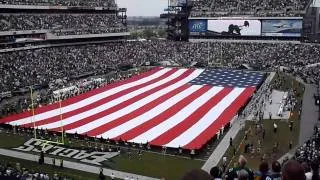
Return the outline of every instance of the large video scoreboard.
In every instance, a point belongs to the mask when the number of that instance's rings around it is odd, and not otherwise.
[[[283,18],[229,18],[209,19],[205,19],[199,18],[189,19],[189,29],[190,35],[195,37],[200,36],[206,37],[213,36],[238,36],[275,37],[301,37],[302,33],[303,21],[302,17],[286,18],[282,17]]]

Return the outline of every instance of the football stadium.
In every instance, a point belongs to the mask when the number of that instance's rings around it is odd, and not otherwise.
[[[320,0],[153,0],[64,0],[1,0],[0,5],[0,180],[104,180],[108,179],[143,180],[320,180],[320,70]]]

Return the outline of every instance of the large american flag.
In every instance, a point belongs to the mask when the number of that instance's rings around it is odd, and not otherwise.
[[[240,108],[245,105],[256,89],[264,80],[264,74],[257,72],[250,72],[231,70],[216,70],[194,69],[168,68],[157,67],[149,71],[125,80],[117,82],[63,101],[61,103],[57,103],[35,109],[35,116],[29,111],[7,117],[0,120],[1,123],[26,127],[34,127],[56,131],[61,131],[61,126],[68,133],[86,134],[93,137],[100,137],[137,143],[149,143],[153,145],[171,147],[175,148],[180,147],[187,149],[199,149],[236,115]]]

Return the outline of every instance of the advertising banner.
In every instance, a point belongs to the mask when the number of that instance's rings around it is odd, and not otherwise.
[[[207,20],[190,20],[189,23],[189,27],[190,35],[205,35],[202,33],[206,33],[207,29]]]

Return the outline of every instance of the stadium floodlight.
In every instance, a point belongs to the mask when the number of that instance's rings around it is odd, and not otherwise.
[[[43,142],[43,148],[48,144],[54,144],[63,145],[65,144],[65,140],[64,136],[65,136],[63,123],[62,106],[61,100],[59,95],[59,105],[60,113],[61,131],[61,142],[57,141],[46,140],[38,138],[37,137],[37,129],[35,119],[35,112],[34,101],[33,86],[29,86],[30,91],[31,105],[32,116],[31,117],[31,123],[33,124],[34,134],[34,139],[36,139],[38,141]]]

